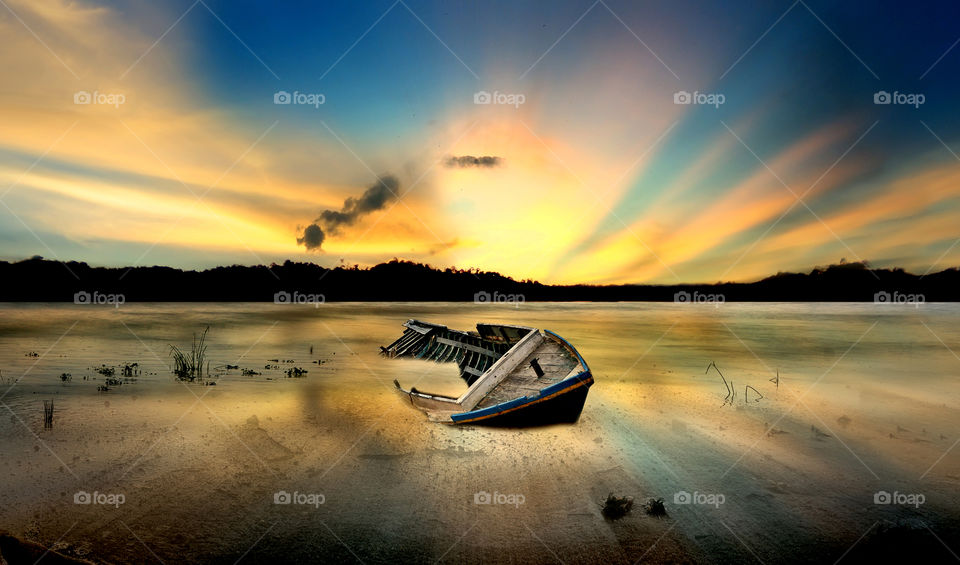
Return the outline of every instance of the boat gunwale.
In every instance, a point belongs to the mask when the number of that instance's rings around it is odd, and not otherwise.
[[[568,350],[574,354],[582,366],[584,370],[583,372],[588,372],[590,371],[589,367],[576,348],[566,340],[566,339],[552,331],[551,330],[543,329],[543,332],[552,336],[558,339]]]

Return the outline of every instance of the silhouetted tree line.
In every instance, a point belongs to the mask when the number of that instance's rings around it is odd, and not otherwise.
[[[726,301],[874,301],[878,293],[887,293],[889,301],[901,301],[912,296],[927,302],[960,300],[960,274],[955,268],[920,276],[897,269],[873,269],[863,263],[848,263],[815,269],[808,274],[780,273],[753,283],[731,283],[663,285],[546,285],[530,280],[518,281],[495,272],[449,268],[440,270],[425,264],[397,259],[368,268],[347,265],[330,269],[311,263],[286,262],[267,266],[225,266],[202,271],[183,270],[160,266],[124,268],[92,267],[82,262],[58,262],[37,257],[17,262],[0,262],[0,301],[73,301],[76,293],[123,294],[126,302],[171,301],[272,301],[278,292],[323,295],[326,301],[473,301],[479,293],[487,293],[493,302],[497,296],[522,295],[524,301],[674,301],[678,293],[688,293],[687,301],[703,301],[719,295]]]

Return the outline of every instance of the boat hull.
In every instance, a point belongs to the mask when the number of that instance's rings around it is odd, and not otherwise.
[[[525,427],[574,423],[578,420],[584,406],[588,392],[594,381],[591,373],[587,371],[544,390],[536,397],[528,397],[507,402],[481,410],[466,412],[452,415],[451,420],[456,424],[507,427]]]
[[[457,425],[477,425],[511,427],[525,427],[578,422],[594,378],[587,363],[572,345],[554,332],[522,326],[479,324],[475,333],[452,330],[442,325],[411,319],[406,322],[404,334],[390,345],[381,348],[382,354],[389,357],[410,357],[457,363],[463,377],[470,385],[468,390],[457,398],[418,391],[415,387],[405,391],[397,380],[393,381],[397,390],[407,396],[412,405],[424,412],[431,421]]]

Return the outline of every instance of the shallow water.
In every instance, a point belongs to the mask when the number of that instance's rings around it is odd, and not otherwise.
[[[310,560],[513,562],[727,561],[760,558],[766,561],[828,560],[866,558],[885,527],[919,533],[924,543],[937,544],[927,531],[956,548],[960,478],[960,370],[959,305],[789,304],[495,304],[398,303],[298,305],[249,304],[7,305],[0,307],[0,411],[1,471],[0,528],[78,554],[116,562],[209,562]],[[456,394],[465,389],[453,365],[381,358],[377,346],[392,343],[410,317],[470,330],[479,322],[503,322],[552,329],[577,347],[597,377],[577,425],[524,430],[458,428],[429,423],[393,390],[392,380],[430,392]],[[213,385],[177,383],[170,371],[170,345],[186,346],[206,326]],[[638,506],[620,522],[604,521],[597,502],[610,492],[636,497]],[[136,380],[98,393],[104,378],[91,368],[135,362],[142,368]],[[273,504],[277,491],[323,495],[323,505]],[[124,495],[121,505],[74,504],[78,491]],[[670,518],[661,521],[643,514],[638,503],[649,497],[665,497]],[[924,495],[923,504],[874,504],[877,491]],[[502,493],[512,504],[474,504],[477,492]],[[43,429],[42,400],[55,401],[54,429]],[[717,371],[704,372],[712,360],[736,393],[731,403]],[[693,494],[720,504],[682,504],[682,492]],[[258,371],[256,377],[216,368],[228,364]],[[309,370],[304,378],[284,378],[291,366]]]

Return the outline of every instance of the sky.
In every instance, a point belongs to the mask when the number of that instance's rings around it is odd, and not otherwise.
[[[801,271],[846,260],[922,273],[960,265],[960,28],[956,3],[786,1],[757,3],[584,1],[580,2],[421,2],[416,0],[276,3],[216,0],[128,1],[3,0],[0,5],[0,260],[20,260],[34,255],[106,266],[163,265],[185,268],[294,261],[367,266],[397,257],[442,267],[477,268],[547,283],[652,283],[750,281],[782,271]]]

